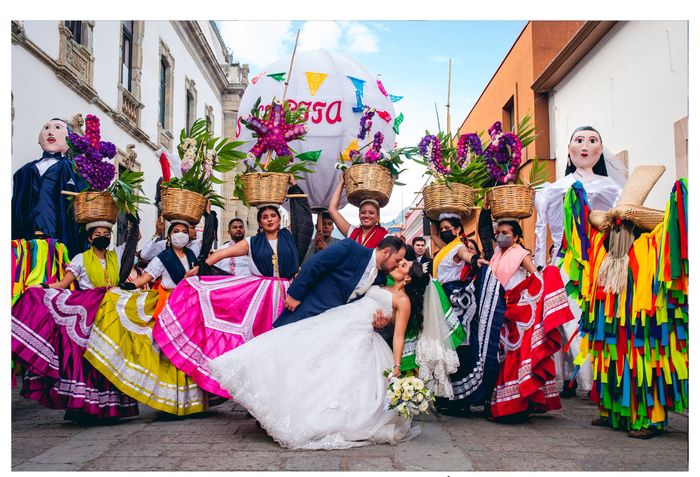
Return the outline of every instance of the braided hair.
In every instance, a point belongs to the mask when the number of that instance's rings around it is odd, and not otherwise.
[[[139,240],[139,224],[140,220],[138,217],[131,214],[126,214],[126,217],[129,227],[124,249],[122,256],[120,265],[119,282],[122,283],[126,282],[131,272],[136,254],[137,245]]]

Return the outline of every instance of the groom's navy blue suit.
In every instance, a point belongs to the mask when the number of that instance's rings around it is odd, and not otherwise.
[[[350,239],[344,239],[313,256],[301,269],[288,290],[288,294],[301,302],[293,313],[285,309],[274,323],[273,327],[278,327],[320,314],[327,310],[347,303],[350,296],[358,284],[372,256],[373,250],[365,247]],[[379,272],[373,284],[382,285],[386,284],[386,275]]]

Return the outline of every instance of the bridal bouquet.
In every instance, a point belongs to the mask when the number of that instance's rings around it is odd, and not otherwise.
[[[388,387],[388,409],[393,409],[402,416],[406,418],[410,418],[421,413],[429,413],[431,402],[434,402],[435,397],[422,380],[413,376],[392,378]]]

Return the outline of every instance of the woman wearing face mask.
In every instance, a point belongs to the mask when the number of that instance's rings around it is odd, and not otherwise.
[[[273,323],[284,309],[284,301],[291,279],[299,270],[299,250],[307,250],[313,225],[308,200],[304,198],[290,199],[290,212],[293,231],[282,227],[279,207],[275,205],[259,206],[257,216],[259,231],[255,236],[247,237],[234,245],[211,253],[201,266],[194,267],[169,298],[168,303],[153,331],[153,336],[165,355],[180,369],[193,378],[195,382],[205,390],[223,397],[230,396],[211,376],[208,367],[209,361],[272,329]],[[222,259],[247,255],[251,275],[243,277],[227,276],[211,268]],[[299,194],[304,192],[293,182],[288,193]],[[300,244],[299,234],[308,238],[305,244]],[[219,276],[206,276],[215,273]]]
[[[153,318],[157,318],[165,305],[167,299],[171,292],[184,277],[187,272],[191,270],[196,260],[196,254],[187,246],[190,242],[189,225],[186,221],[174,220],[169,227],[167,235],[167,245],[165,250],[157,255],[149,264],[139,278],[132,283],[136,289],[161,277],[159,288],[159,300]]]
[[[137,402],[121,392],[88,362],[83,359],[87,340],[93,329],[94,320],[107,289],[120,280],[120,262],[124,247],[118,247],[116,251],[107,250],[111,240],[112,223],[106,222],[94,222],[87,225],[88,240],[91,245],[90,249],[74,257],[69,264],[64,278],[57,283],[37,285],[27,290],[12,309],[12,355],[25,363],[28,370],[23,379],[22,395],[49,407],[67,410],[65,418],[79,422],[100,421],[138,415]],[[76,280],[79,288],[72,292],[66,289]]]
[[[168,247],[152,260],[140,278],[131,283],[121,284],[106,294],[94,323],[93,332],[87,342],[85,358],[123,392],[140,402],[170,414],[188,415],[206,411],[210,402],[210,396],[201,389],[187,376],[170,362],[153,340],[153,328],[168,296],[191,268],[196,258],[186,246],[189,241],[188,226],[186,222],[173,221],[168,231]],[[158,290],[140,291],[135,289],[159,277],[163,278]]]
[[[616,204],[626,180],[622,166],[604,156],[601,134],[592,126],[584,126],[575,129],[570,138],[568,146],[568,159],[565,175],[554,183],[546,183],[537,191],[535,204],[537,210],[535,264],[540,269],[548,264],[555,265],[564,233],[564,212],[563,203],[564,197],[574,182],[579,181],[583,184],[592,210],[609,210]],[[567,352],[557,353],[557,360],[559,380],[563,381],[563,390],[559,396],[566,398],[575,396],[577,387],[584,394],[592,389],[593,377],[590,363],[587,359],[581,365],[574,382],[570,382],[574,371],[573,359],[579,354],[581,338],[577,332],[579,319],[581,312],[575,300],[570,300],[570,305],[577,319],[569,323],[560,330],[570,345]],[[547,233],[548,229],[552,239],[552,252],[547,260]],[[568,282],[568,277],[564,275],[563,280]]]
[[[558,327],[573,319],[559,271],[556,267],[546,267],[539,277],[529,253],[522,245],[523,233],[517,220],[499,220],[496,236],[496,249],[489,266],[505,291],[507,305],[500,339],[502,360],[489,408],[490,416],[495,419],[523,419],[532,412],[541,413],[561,408],[560,400],[556,390],[554,354],[561,346]]]
[[[338,209],[344,185],[344,176],[341,175],[339,184],[330,200],[328,212],[339,231],[347,238],[351,238],[362,245],[369,248],[376,248],[383,238],[387,235],[388,231],[380,225],[380,210],[379,203],[372,199],[367,199],[361,202],[359,210],[360,226],[352,226],[340,213]]]
[[[451,396],[437,399],[436,407],[440,413],[458,416],[470,415],[470,405],[481,405],[488,396],[495,380],[498,365],[496,359],[499,331],[503,312],[502,298],[499,294],[497,282],[485,265],[487,261],[480,258],[479,254],[469,251],[467,238],[464,233],[460,215],[451,213],[444,213],[439,216],[439,232],[435,224],[431,224],[431,234],[433,241],[442,247],[433,260],[433,274],[444,290],[452,307],[451,315],[457,326],[451,324],[450,329],[461,339],[453,340],[459,359],[459,368],[450,375],[452,391]]]

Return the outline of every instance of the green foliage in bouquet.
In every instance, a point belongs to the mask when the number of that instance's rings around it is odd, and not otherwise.
[[[245,143],[244,141],[231,141],[225,137],[215,137],[209,130],[206,120],[200,118],[195,121],[190,129],[189,134],[183,129],[180,135],[180,143],[177,148],[181,161],[182,177],[174,178],[162,184],[163,187],[170,187],[188,190],[202,195],[208,199],[213,206],[224,207],[223,198],[214,191],[214,184],[223,184],[223,180],[215,176],[212,172],[225,173],[234,169],[238,162],[246,157],[245,153],[236,149]]]
[[[143,172],[138,172],[123,170],[107,190],[112,196],[119,210],[124,213],[138,217],[139,204],[149,204],[150,202],[143,194],[142,186],[143,178]]]
[[[537,189],[541,187],[544,182],[548,180],[548,173],[545,160],[544,162],[535,157],[533,160],[533,164],[526,182],[520,175],[515,182],[516,184],[529,185]],[[528,112],[516,127],[514,132],[519,137],[523,147],[526,147],[534,141],[538,135],[535,131],[535,126],[531,123],[532,117]]]

